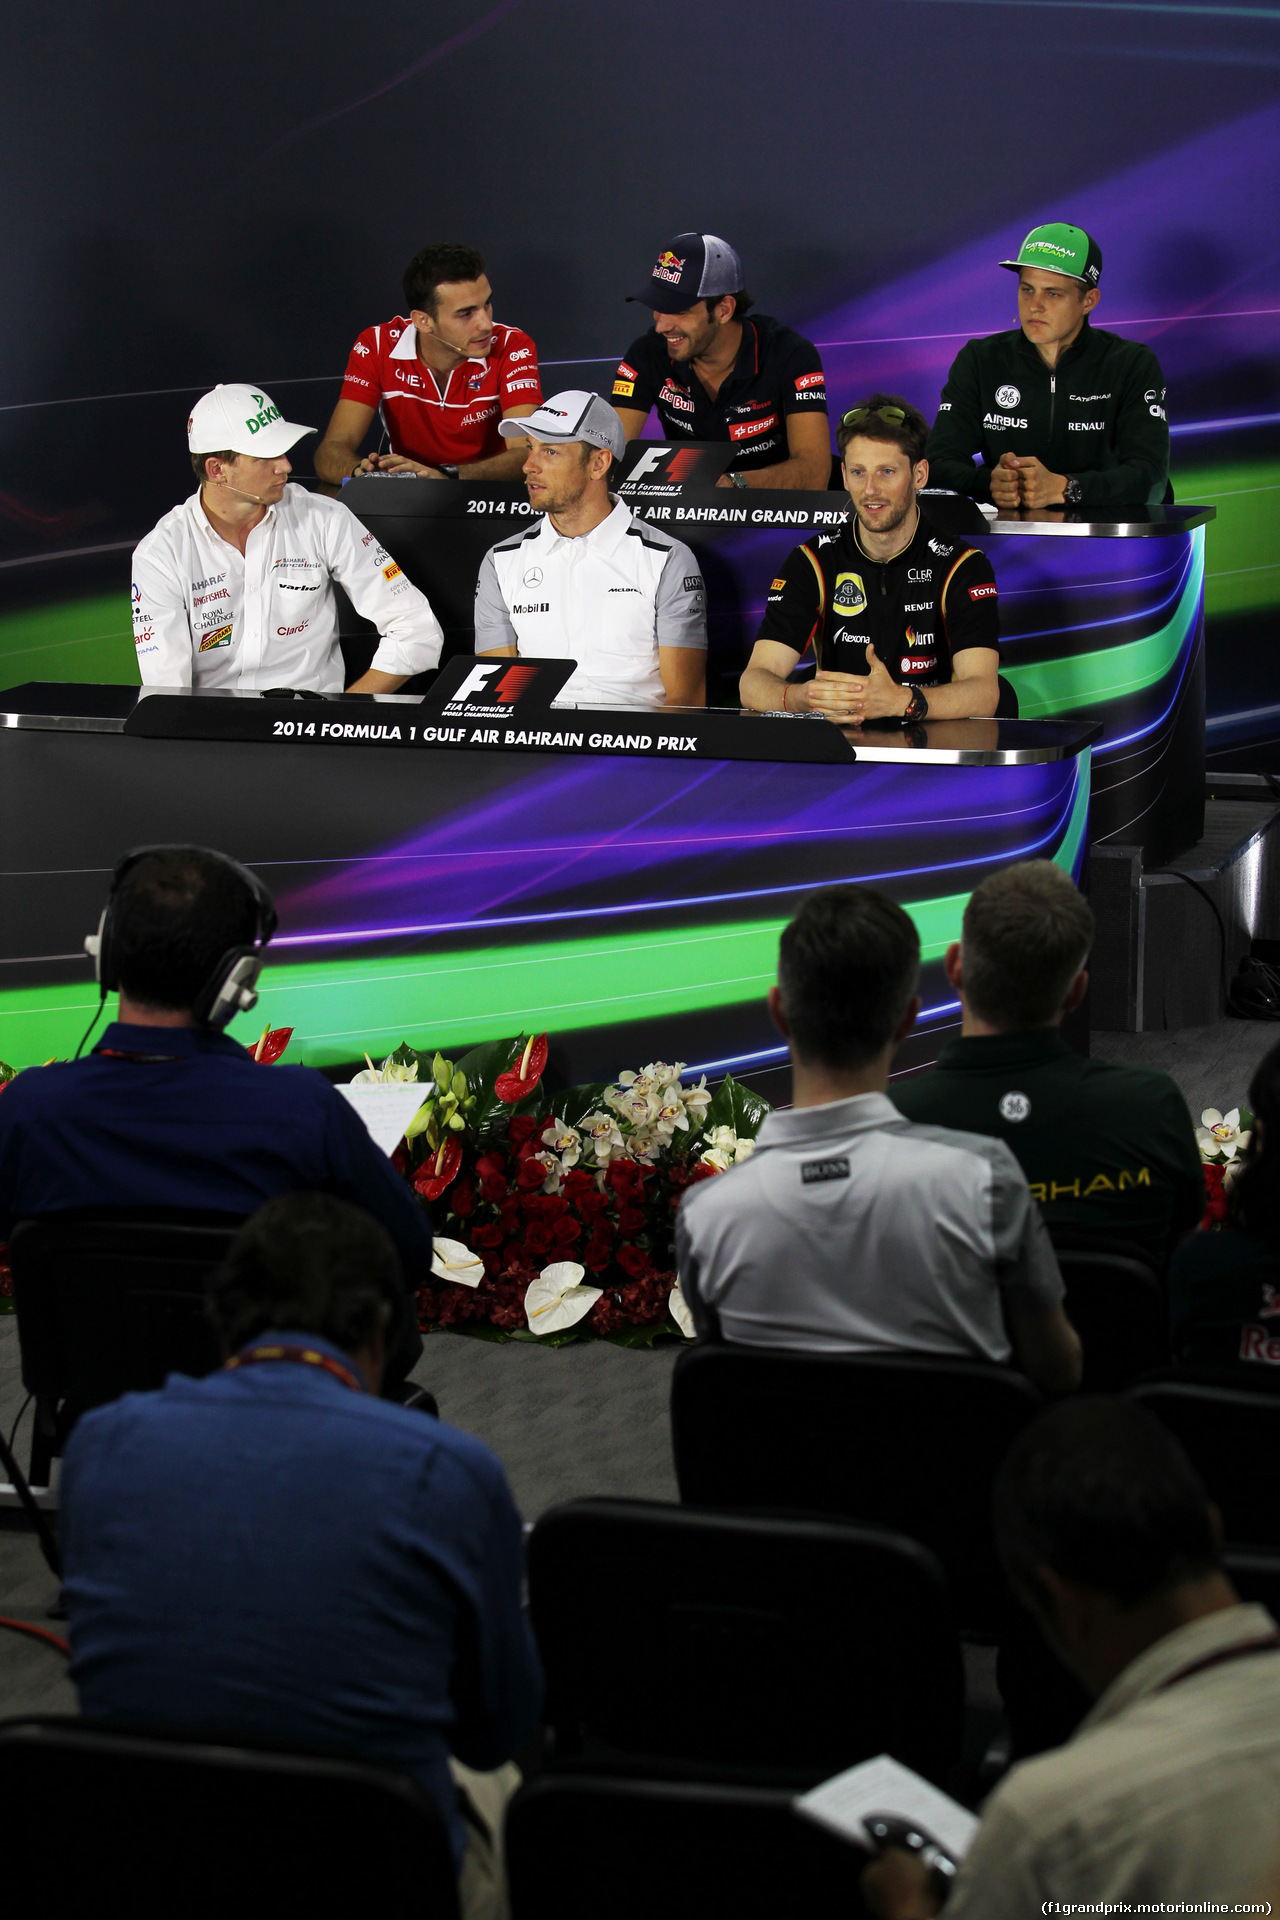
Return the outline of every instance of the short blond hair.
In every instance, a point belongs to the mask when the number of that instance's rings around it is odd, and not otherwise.
[[[1096,931],[1095,916],[1069,876],[1050,860],[1018,863],[986,878],[973,893],[964,912],[962,931],[962,969],[967,1006],[985,1023],[1004,1032],[1047,1027],[1058,1014],[1073,980],[1088,959]]]

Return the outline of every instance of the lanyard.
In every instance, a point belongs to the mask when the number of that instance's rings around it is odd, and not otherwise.
[[[228,1370],[260,1363],[285,1361],[315,1367],[326,1371],[351,1390],[363,1392],[362,1384],[353,1370],[315,1349],[296,1345],[265,1345],[259,1344],[234,1356],[225,1363]]]
[[[1199,1673],[1236,1660],[1265,1652],[1272,1652],[1280,1648],[1280,1632],[1273,1632],[1267,1635],[1209,1655],[1187,1666],[1165,1680],[1155,1691],[1163,1691]]]

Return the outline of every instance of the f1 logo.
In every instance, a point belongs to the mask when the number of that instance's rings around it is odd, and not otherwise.
[[[460,702],[485,689],[496,674],[502,672],[506,662],[494,664],[476,664],[466,675],[459,686],[449,697],[451,702]]]
[[[627,476],[628,484],[654,472],[661,464],[664,458],[672,452],[672,448],[664,445],[658,445],[650,448],[645,452]]]

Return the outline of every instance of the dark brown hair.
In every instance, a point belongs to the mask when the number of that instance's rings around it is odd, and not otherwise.
[[[911,1000],[919,973],[920,945],[914,922],[895,901],[871,888],[848,885],[828,887],[810,896],[780,936],[779,986],[796,1053],[805,1061],[837,1068],[856,1068],[874,1059],[890,1041]]]
[[[972,1011],[984,1022],[1002,1031],[1026,1031],[1048,1026],[1060,1010],[1070,986],[1089,956],[1097,927],[1091,910],[1068,875],[1050,860],[1017,863],[986,878],[973,893],[965,910],[962,927],[962,960],[965,996]]]
[[[409,311],[420,310],[435,316],[438,308],[438,290],[441,285],[477,281],[485,272],[485,262],[477,250],[458,243],[439,243],[425,246],[413,258],[403,275],[402,284]]]

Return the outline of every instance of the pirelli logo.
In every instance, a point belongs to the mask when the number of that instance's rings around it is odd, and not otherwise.
[[[625,397],[630,397],[634,395],[635,385],[634,379],[630,381],[618,379],[613,383],[612,392],[614,396]]]
[[[802,1163],[801,1170],[802,1183],[806,1185],[848,1179],[850,1174],[850,1164],[847,1156],[833,1156],[826,1158]]]
[[[785,589],[787,583],[784,577],[777,577],[772,580],[770,588],[770,592],[779,592]]]
[[[401,575],[402,569],[396,562],[392,561],[385,566],[381,570],[384,579],[389,582],[395,578]]]
[[[233,629],[231,624],[226,624],[215,629],[206,634],[200,642],[199,653],[230,645]]]

